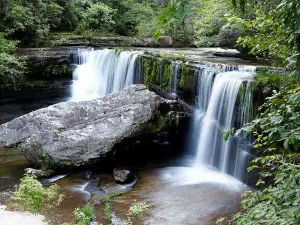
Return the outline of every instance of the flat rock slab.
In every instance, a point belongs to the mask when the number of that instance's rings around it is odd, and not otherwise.
[[[76,102],[64,102],[26,114],[0,126],[0,146],[8,147],[17,146],[19,151],[25,156],[28,161],[34,165],[39,166],[45,164],[52,164],[58,166],[80,166],[92,163],[104,157],[109,153],[113,151],[115,146],[124,140],[144,134],[150,134],[164,131],[169,118],[168,113],[177,106],[177,102],[173,101],[167,100],[150,91],[143,85],[133,85],[119,92],[110,94],[105,97],[88,101]]]
[[[18,212],[6,211],[5,209],[6,207],[0,205],[0,225],[23,225],[27,224],[38,225],[47,225],[49,224],[45,222],[46,218],[44,216],[31,214],[32,213],[22,212]]]

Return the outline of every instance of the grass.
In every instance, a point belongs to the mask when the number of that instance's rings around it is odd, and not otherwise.
[[[112,224],[112,200],[117,197],[125,193],[124,191],[117,191],[119,192],[115,192],[107,194],[103,196],[101,201],[104,203],[104,216],[106,220],[109,224]]]

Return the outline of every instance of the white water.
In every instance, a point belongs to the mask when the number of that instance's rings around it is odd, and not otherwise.
[[[234,127],[238,128],[251,121],[252,117],[252,102],[251,87],[250,83],[253,76],[253,72],[238,71],[224,72],[218,73],[214,79],[215,71],[208,69],[203,69],[199,78],[199,90],[197,106],[198,110],[195,116],[193,128],[198,135],[196,142],[197,155],[195,163],[197,167],[205,165],[211,167],[217,168],[221,172],[229,174],[241,180],[244,180],[245,169],[249,155],[249,138],[237,137],[231,137],[225,142],[223,132]],[[239,70],[253,71],[255,67],[241,67]]]
[[[177,90],[179,75],[180,75],[181,65],[181,64],[176,62],[174,63],[173,64],[173,77],[170,79],[171,83],[170,81],[171,86],[170,88],[172,92],[176,94]]]
[[[251,81],[255,67],[251,66],[232,66],[210,63],[206,63],[197,65],[198,87],[198,95],[196,99],[196,106],[197,108],[192,126],[193,134],[196,138],[192,143],[192,147],[197,150],[196,166],[207,166],[215,168],[220,171],[232,175],[244,182],[245,169],[249,158],[250,142],[249,137],[244,137],[240,135],[236,137],[230,137],[228,141],[224,141],[223,130],[228,130],[234,127],[239,128],[252,119],[252,106]],[[73,74],[72,101],[79,101],[92,99],[104,96],[112,92],[118,91],[134,83],[137,60],[141,52],[133,51],[119,51],[106,49],[102,50],[90,50],[78,51],[78,65]],[[170,80],[170,91],[176,94],[180,75],[181,66],[181,62],[173,62],[173,75]],[[162,78],[163,69],[163,64],[158,72]]]
[[[78,50],[78,67],[74,70],[73,75],[72,94],[71,101],[78,101],[89,100],[101,97],[113,92],[116,92],[134,83],[135,67],[137,62],[138,56],[142,52],[132,51],[118,51],[109,49],[99,50],[89,49],[91,50]]]

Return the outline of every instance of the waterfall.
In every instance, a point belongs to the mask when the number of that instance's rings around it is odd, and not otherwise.
[[[181,68],[181,64],[177,62],[173,63],[173,75],[170,80],[171,81],[170,83],[171,85],[170,90],[174,93],[176,94],[177,90],[178,82],[179,77]]]
[[[252,98],[251,81],[255,67],[242,67],[234,68],[238,71],[223,72],[233,69],[233,68],[217,68],[206,67],[198,69],[198,95],[196,104],[197,108],[194,118],[193,133],[197,135],[195,147],[197,151],[196,162],[196,166],[208,165],[217,169],[222,172],[229,174],[243,181],[249,155],[251,136],[244,137],[243,134],[233,137],[229,137],[228,141],[225,141],[223,132],[234,127],[239,128],[252,120]]]
[[[96,50],[90,49],[88,50],[78,50],[78,67],[74,70],[73,75],[72,94],[71,101],[82,101],[102,97],[110,93],[118,91],[134,83],[134,78],[138,56],[142,53],[135,51],[118,51],[110,49]]]

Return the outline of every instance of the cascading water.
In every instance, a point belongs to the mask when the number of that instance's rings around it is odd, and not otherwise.
[[[73,73],[73,80],[71,101],[82,101],[102,97],[110,93],[118,91],[134,83],[135,69],[138,57],[142,53],[135,51],[118,51],[109,49],[99,50],[89,49],[91,50],[78,50],[78,64],[79,64]]]
[[[234,68],[241,71],[222,72],[233,68],[209,68],[205,67],[197,71],[199,79],[198,86],[197,111],[194,118],[193,131],[197,136],[195,149],[197,149],[196,166],[208,165],[217,169],[222,172],[229,174],[243,181],[245,180],[244,176],[250,149],[250,137],[241,135],[234,137],[229,137],[228,141],[224,140],[223,132],[234,127],[239,128],[252,120],[252,102],[251,81],[255,67],[244,67]]]
[[[176,93],[177,92],[178,80],[180,73],[181,68],[181,64],[177,62],[173,63],[173,77],[171,79],[170,85],[171,84],[170,90],[174,93]]]

